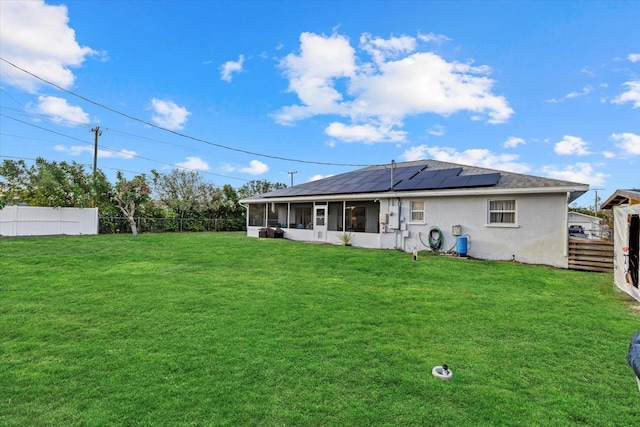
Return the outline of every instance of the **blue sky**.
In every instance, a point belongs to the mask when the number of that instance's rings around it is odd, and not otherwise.
[[[113,180],[118,169],[129,175],[181,167],[197,170],[217,185],[230,184],[237,188],[253,178],[290,184],[292,170],[295,184],[369,165],[427,158],[587,183],[604,199],[618,188],[640,188],[640,2],[412,1],[72,1],[58,2],[1,0],[0,13],[0,158],[65,160],[93,164],[93,128],[100,126],[98,166]],[[577,200],[581,206],[593,205],[594,190]]]

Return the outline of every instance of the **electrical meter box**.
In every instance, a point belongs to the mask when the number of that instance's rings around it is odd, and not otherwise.
[[[394,229],[399,229],[400,225],[399,211],[399,207],[397,206],[390,206],[388,216],[389,214],[388,222],[389,228]]]
[[[461,225],[456,225],[452,226],[452,235],[455,236],[459,236],[462,234],[461,231]]]

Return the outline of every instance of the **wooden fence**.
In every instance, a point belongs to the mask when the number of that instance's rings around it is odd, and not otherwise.
[[[582,270],[600,272],[613,272],[613,263],[614,247],[613,242],[609,241],[579,239],[569,238],[569,269],[578,270]]]

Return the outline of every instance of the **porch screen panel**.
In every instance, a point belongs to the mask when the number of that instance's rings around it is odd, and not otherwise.
[[[248,218],[249,226],[257,226],[264,227],[266,224],[265,211],[266,213],[266,204],[248,204]]]

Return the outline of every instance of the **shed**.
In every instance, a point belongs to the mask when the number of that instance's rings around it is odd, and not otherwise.
[[[640,266],[640,204],[635,205],[619,206],[613,208],[614,216],[614,282],[616,286],[640,302],[640,290],[639,286]]]
[[[639,278],[640,274],[640,190],[618,190],[602,204],[602,209],[613,209],[614,237],[614,285],[640,302]]]

